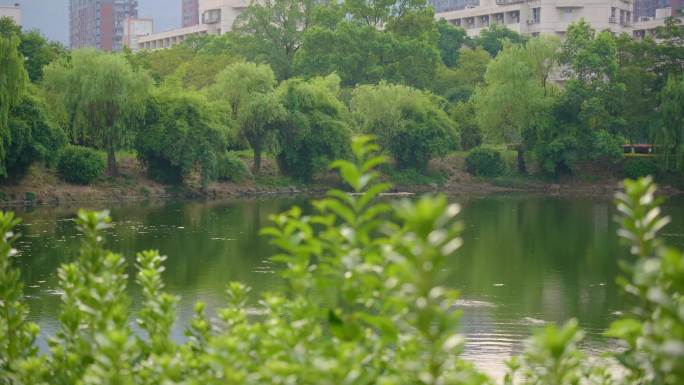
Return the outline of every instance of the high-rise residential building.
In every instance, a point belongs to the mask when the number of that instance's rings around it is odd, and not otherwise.
[[[120,51],[124,45],[124,33],[126,18],[137,18],[138,14],[137,8],[139,0],[70,0],[70,38],[71,48],[91,47],[107,51]]]
[[[0,5],[0,18],[4,17],[8,17],[14,20],[17,25],[21,26],[21,9],[19,3],[15,3],[12,5]]]
[[[182,0],[182,27],[189,27],[194,26],[199,24],[199,15],[200,17],[199,8],[199,0]]]

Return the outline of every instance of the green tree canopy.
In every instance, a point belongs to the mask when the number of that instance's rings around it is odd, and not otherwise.
[[[671,75],[660,95],[660,119],[662,127],[656,134],[657,143],[661,146],[666,159],[666,169],[681,170],[684,166],[684,78],[680,79]]]
[[[235,48],[246,58],[251,61],[270,64],[278,79],[287,79],[294,75],[293,60],[302,43],[304,33],[314,22],[314,7],[325,6],[312,0],[269,0],[264,2],[252,1],[236,20],[233,29],[236,39]]]
[[[660,43],[657,47],[657,51],[659,60],[655,68],[661,75],[663,79],[671,75],[680,76],[684,75],[684,27],[680,18],[670,17],[665,20],[665,24],[657,28],[656,32],[656,36]]]
[[[60,150],[67,142],[66,133],[52,121],[46,111],[44,101],[40,98],[36,89],[33,85],[29,90],[11,110],[9,120],[9,131],[12,139],[4,162],[8,178],[20,179],[24,175],[31,164],[39,161],[47,165],[54,165]]]
[[[123,56],[98,52],[88,49],[73,51],[71,61],[61,60],[50,64],[45,70],[43,86],[63,118],[62,123],[74,143],[84,144],[104,150],[108,156],[108,170],[111,175],[118,174],[115,152],[128,146],[131,142],[145,110],[145,105],[151,81],[146,74],[133,69],[131,65]]]
[[[489,28],[483,29],[480,33],[474,40],[475,45],[482,48],[489,53],[491,57],[496,57],[498,54],[504,47],[505,42],[508,41],[513,44],[524,44],[527,40],[527,38],[520,34],[504,26],[496,24],[492,24]]]
[[[148,172],[152,178],[167,183],[180,183],[187,180],[194,170],[199,170],[204,188],[215,176],[219,155],[225,153],[230,127],[225,125],[225,119],[221,119],[222,111],[211,106],[203,95],[189,91],[179,91],[171,93],[161,91],[153,93],[146,104],[145,121],[137,135],[135,147],[142,162],[147,166]]]
[[[314,78],[307,81],[295,78],[281,83],[276,92],[286,111],[285,122],[281,125],[277,135],[279,151],[277,155],[279,167],[283,173],[303,180],[309,180],[318,172],[323,171],[332,160],[348,157],[350,149],[351,131],[348,121],[348,113],[345,106],[337,97],[339,90],[340,78],[334,74],[323,78]]]
[[[436,24],[439,34],[438,43],[438,47],[442,61],[448,67],[455,67],[458,61],[460,50],[469,40],[466,31],[462,28],[453,26],[443,19],[440,19]]]
[[[303,46],[296,58],[296,71],[305,76],[324,76],[334,72],[342,78],[342,85],[352,87],[358,84],[376,83],[382,80],[407,84],[420,88],[430,87],[433,83],[439,61],[439,53],[432,41],[404,37],[388,31],[381,31],[374,27],[346,21],[338,24],[335,29],[316,27],[310,29],[305,33]]]
[[[564,66],[563,75],[567,78],[563,91],[556,100],[553,109],[553,123],[537,132],[537,144],[535,149],[543,169],[548,173],[557,174],[574,171],[583,161],[596,160],[615,162],[622,157],[620,145],[622,141],[621,135],[625,128],[625,87],[618,79],[618,60],[616,39],[608,30],[597,34],[582,20],[569,26],[567,37],[562,45],[558,61]]]
[[[215,85],[208,89],[212,99],[224,101],[232,112],[234,118],[238,123],[240,136],[247,140],[254,152],[254,172],[259,174],[261,163],[261,156],[264,150],[273,147],[276,129],[285,118],[285,112],[277,96],[273,94],[276,82],[274,73],[268,65],[243,62],[230,65],[218,74]]]
[[[484,86],[477,89],[473,97],[476,104],[477,122],[489,141],[515,143],[518,149],[518,170],[522,173],[526,172],[524,153],[535,137],[535,131],[548,122],[552,99],[543,82],[544,77],[539,70],[547,67],[535,64],[553,61],[556,54],[553,50],[547,50],[547,43],[531,44],[523,46],[506,43],[503,49],[487,68]],[[545,57],[538,50],[550,56]],[[548,39],[542,36],[538,39]],[[549,40],[548,45],[552,44]]]
[[[219,49],[215,50],[207,47],[195,48],[181,44],[168,49],[151,51],[144,51],[128,56],[129,60],[134,67],[145,69],[159,85],[170,77],[176,77],[182,89],[197,90],[213,85],[217,74],[227,66],[237,61],[238,57],[231,51]]]
[[[445,155],[459,144],[457,128],[442,108],[443,101],[432,94],[405,86],[382,83],[378,85],[362,85],[354,90],[351,108],[363,132],[377,136],[380,146],[392,155],[398,167],[402,169],[415,169],[419,171],[425,171],[430,160],[435,157]]]
[[[60,57],[68,55],[66,49],[61,43],[47,40],[37,31],[22,32],[21,27],[14,22],[14,20],[8,17],[2,17],[0,20],[0,36],[8,37],[13,35],[19,38],[20,42],[18,48],[19,53],[23,56],[25,68],[31,81],[36,82],[42,79],[43,67]]]
[[[24,61],[22,56],[18,53],[19,38],[13,33],[0,35],[0,176],[7,176],[7,171],[5,162],[12,139],[8,123],[10,111],[19,103],[28,83],[28,76],[24,67]],[[6,21],[3,17],[0,21]]]
[[[433,88],[434,92],[446,98],[451,102],[465,101],[469,99],[477,86],[481,85],[484,81],[484,77],[488,64],[492,59],[486,51],[478,47],[473,49],[466,47],[462,47],[459,51],[458,59],[455,68],[449,68],[445,66],[439,66]]]
[[[424,0],[410,0],[406,1],[398,0],[345,0],[343,4],[343,8],[347,14],[349,19],[357,23],[377,28],[382,28],[393,22],[414,12],[427,9],[427,2]]]

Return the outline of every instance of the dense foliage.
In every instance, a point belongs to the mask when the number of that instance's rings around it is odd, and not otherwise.
[[[227,119],[221,119],[222,110],[212,107],[202,95],[187,91],[176,93],[163,93],[155,94],[148,100],[144,123],[138,134],[135,144],[135,148],[141,161],[146,165],[150,177],[161,182],[178,184],[186,180],[194,170],[198,170],[204,187],[215,177],[218,159],[226,150],[229,127],[225,125]]]
[[[46,67],[42,84],[62,119],[61,123],[73,142],[94,147],[106,151],[108,160],[108,172],[114,176],[118,172],[116,162],[115,152],[130,145],[134,136],[134,130],[143,116],[150,83],[147,75],[133,69],[126,59],[121,56],[97,52],[89,49],[73,51],[70,60],[58,60]]]
[[[103,174],[105,165],[102,153],[90,148],[86,147],[69,145],[62,149],[59,154],[57,167],[60,177],[64,180],[71,183],[87,185],[93,182]]]
[[[339,77],[332,75],[324,78],[317,78],[307,81],[292,79],[282,83],[276,92],[280,101],[286,112],[285,118],[278,133],[279,148],[277,158],[281,171],[286,174],[304,180],[309,180],[317,173],[325,169],[332,160],[347,157],[349,153],[351,133],[345,106],[337,97],[339,90]]]
[[[468,150],[483,144],[505,145],[518,152],[518,173],[537,172],[551,177],[576,176],[596,171],[601,175],[619,176],[624,160],[620,150],[622,144],[652,144],[658,158],[658,177],[676,179],[684,166],[683,106],[684,84],[684,26],[672,17],[656,30],[656,36],[637,39],[594,29],[582,19],[569,25],[564,41],[551,36],[525,37],[501,25],[492,25],[471,38],[463,29],[438,19],[425,0],[341,1],[275,0],[250,3],[235,21],[231,31],[220,35],[194,35],[170,49],[112,54],[83,50],[69,52],[35,32],[23,31],[8,18],[0,20],[2,52],[0,107],[0,177],[9,177],[5,160],[13,139],[7,124],[12,106],[21,101],[29,79],[37,86],[31,94],[46,111],[45,122],[55,122],[72,144],[88,146],[107,151],[109,174],[116,174],[116,151],[133,149],[142,132],[163,134],[147,127],[155,118],[144,116],[159,100],[148,100],[150,94],[169,95],[195,93],[206,97],[203,120],[219,122],[226,136],[199,162],[205,166],[181,166],[158,160],[178,158],[175,146],[157,147],[156,160],[148,159],[151,174],[169,174],[169,181],[191,180],[199,175],[205,184],[216,177],[216,158],[228,149],[252,149],[254,173],[258,175],[263,157],[275,157],[283,174],[305,180],[314,178],[329,160],[347,155],[352,133],[376,133],[384,150],[392,156],[398,172],[430,173],[429,160],[460,148]],[[300,91],[331,75],[340,80],[322,100],[299,105]],[[38,156],[23,163],[43,160]]]
[[[11,231],[18,222],[11,214],[0,213],[0,288],[0,384],[151,384],[174,383],[307,384],[372,383],[395,384],[492,384],[491,380],[459,357],[465,340],[458,330],[460,312],[454,310],[458,293],[444,285],[447,262],[462,245],[458,205],[449,205],[445,197],[428,197],[391,203],[377,198],[391,186],[377,183],[378,174],[372,170],[385,159],[372,156],[378,148],[362,137],[352,145],[357,162],[339,161],[332,164],[356,195],[331,190],[324,199],[314,202],[315,213],[306,217],[297,206],[273,217],[273,226],[262,231],[280,251],[272,259],[282,265],[283,292],[264,294],[256,305],[257,317],[248,315],[249,288],[235,281],[227,286],[227,302],[214,319],[207,316],[204,303],[197,303],[183,343],[171,337],[178,297],[165,293],[162,276],[164,258],[154,251],[138,253],[136,280],[144,298],[134,316],[140,329],[134,331],[129,320],[131,307],[125,258],[103,248],[101,233],[109,225],[108,213],[79,212],[77,224],[84,237],[79,255],[59,269],[59,287],[63,292],[59,329],[49,342],[49,354],[38,354],[35,342],[39,327],[28,320],[13,244],[18,237]],[[613,355],[618,358],[612,371],[603,360],[590,360],[578,349],[583,334],[574,320],[561,327],[549,326],[531,339],[521,356],[511,359],[505,383],[510,385],[631,384],[679,385],[683,372],[680,347],[684,344],[684,323],[678,310],[684,305],[684,256],[678,251],[664,247],[657,233],[668,221],[660,214],[652,180],[627,181],[626,191],[617,197],[623,236],[637,262],[625,264],[624,291],[635,297],[635,309],[613,324],[607,333],[625,343],[626,349]],[[616,370],[627,374],[624,378],[613,377]]]
[[[49,118],[42,100],[33,91],[24,95],[21,100],[11,111],[9,121],[9,130],[12,140],[6,155],[5,164],[8,177],[16,180],[22,177],[33,162],[39,161],[48,167],[55,164],[60,150],[67,142],[66,134]]]
[[[624,167],[624,176],[631,179],[637,179],[651,175],[653,176],[658,174],[658,168],[657,159],[651,156],[633,156],[625,158]]]
[[[458,147],[459,139],[456,126],[443,109],[443,101],[432,94],[405,86],[382,83],[376,86],[359,86],[354,91],[350,109],[355,115],[363,132],[377,136],[382,148],[392,155],[398,168],[403,169],[411,168],[425,172],[429,161],[433,158],[444,155]]]
[[[248,142],[254,153],[254,172],[258,174],[261,167],[262,152],[274,148],[276,132],[280,125],[284,122],[286,112],[274,92],[274,88],[276,84],[275,75],[269,66],[250,63],[235,63],[227,67],[217,75],[216,82],[209,90],[211,96],[226,103],[232,112],[233,117],[238,123],[238,134]]]
[[[224,153],[220,154],[217,160],[217,179],[221,181],[239,182],[249,177],[250,173],[247,167],[237,153],[230,151],[225,151]]]
[[[19,103],[27,85],[28,76],[23,66],[23,60],[17,49],[18,45],[18,38],[13,34],[6,35],[0,33],[0,177],[5,177],[7,173],[5,162],[10,144],[12,140],[8,123],[10,110]]]
[[[505,163],[500,153],[495,150],[486,148],[478,147],[469,152],[465,160],[466,171],[472,175],[476,176],[493,177],[501,176],[505,171]]]

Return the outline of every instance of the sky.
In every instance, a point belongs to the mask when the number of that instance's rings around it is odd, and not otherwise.
[[[0,0],[0,5],[8,5],[19,1],[22,11],[22,22],[24,29],[30,30],[37,29],[49,39],[59,41],[68,46],[68,30],[69,26],[68,15],[68,0]],[[168,30],[180,27],[181,21],[181,0],[139,0],[139,17],[150,17],[154,19],[156,32]]]

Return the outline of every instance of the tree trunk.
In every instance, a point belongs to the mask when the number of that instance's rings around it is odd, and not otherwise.
[[[253,160],[253,174],[257,176],[260,172],[261,166],[261,150],[254,147],[253,151],[254,155]]]
[[[521,174],[527,174],[525,159],[525,150],[523,146],[524,145],[519,145],[517,149],[517,160],[518,172]]]
[[[107,152],[107,166],[108,174],[111,176],[118,176],[118,168],[117,168],[115,152],[113,149],[108,149]]]

